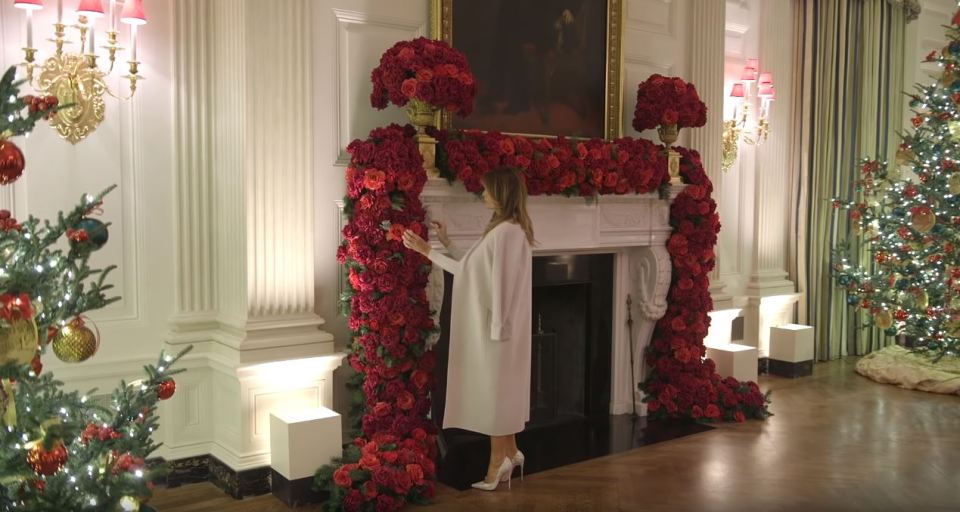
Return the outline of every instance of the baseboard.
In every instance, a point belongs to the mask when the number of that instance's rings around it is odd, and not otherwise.
[[[798,362],[792,362],[769,359],[769,374],[790,378],[798,378],[812,375],[813,369],[813,360]]]
[[[205,482],[211,482],[226,493],[236,499],[271,493],[271,468],[267,467],[255,468],[238,471],[234,470],[212,455],[200,455],[176,460],[166,461],[168,470],[167,474],[156,481],[157,485],[164,485],[169,488],[174,488],[186,484]],[[161,458],[149,460],[150,465],[158,465],[166,462]]]
[[[292,480],[288,479],[278,472],[271,469],[270,478],[272,494],[283,502],[289,507],[296,507],[307,504],[320,503],[326,501],[329,497],[329,493],[325,491],[318,491],[313,489],[313,476]]]
[[[758,359],[758,375],[766,374],[770,373],[770,357],[762,357]]]

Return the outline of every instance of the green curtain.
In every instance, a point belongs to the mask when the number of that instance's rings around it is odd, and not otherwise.
[[[831,198],[854,198],[860,158],[870,157],[892,161],[900,141],[898,134],[904,109],[904,18],[902,5],[885,0],[799,0],[803,39],[800,63],[805,70],[803,92],[805,157],[798,182],[802,199],[799,224],[807,229],[797,234],[805,238],[795,249],[805,253],[798,256],[798,275],[806,292],[804,305],[807,321],[815,327],[818,359],[822,360],[870,352],[894,342],[894,338],[886,336],[872,328],[864,329],[864,318],[847,305],[844,291],[836,286],[830,273],[831,254],[840,241],[855,240],[847,219],[832,208]],[[854,256],[867,261],[869,254],[861,249]]]

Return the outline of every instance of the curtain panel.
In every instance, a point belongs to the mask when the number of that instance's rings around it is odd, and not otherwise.
[[[846,293],[834,283],[830,271],[833,251],[845,240],[857,241],[847,219],[832,208],[832,198],[856,198],[855,185],[859,172],[859,160],[868,157],[893,161],[900,141],[898,133],[903,118],[904,98],[904,8],[902,3],[885,0],[794,0],[797,41],[794,65],[799,69],[794,124],[800,135],[793,148],[794,163],[792,216],[795,244],[791,247],[790,270],[804,296],[799,307],[799,321],[814,326],[819,360],[867,353],[893,343],[895,339],[866,326],[865,318],[846,304]],[[867,261],[871,254],[857,248],[851,256]]]

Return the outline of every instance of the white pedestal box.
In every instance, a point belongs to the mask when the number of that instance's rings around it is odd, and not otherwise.
[[[333,410],[322,408],[270,413],[270,433],[271,467],[290,481],[313,476],[319,467],[329,463],[332,458],[340,456],[343,450],[341,416]]]
[[[771,328],[770,337],[770,358],[782,361],[793,362],[809,361],[814,358],[814,329],[810,326],[791,324],[786,324],[781,326]]]
[[[730,343],[728,344],[706,346],[706,356],[715,362],[717,373],[724,377],[732,376],[740,381],[758,381],[758,351],[755,347]]]
[[[270,413],[271,489],[273,495],[291,507],[312,503],[317,503],[324,499],[323,494],[311,489],[315,471],[343,453],[341,415],[324,407],[319,408],[274,412]]]
[[[794,378],[812,374],[812,365],[814,357],[814,329],[810,326],[791,324],[770,328],[770,337],[769,370],[771,374]]]

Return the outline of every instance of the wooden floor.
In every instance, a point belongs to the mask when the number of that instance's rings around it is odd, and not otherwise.
[[[724,425],[714,430],[542,473],[495,492],[440,490],[437,502],[426,511],[652,511],[656,510],[735,511],[960,511],[960,398],[905,390],[875,383],[853,373],[853,358],[816,365],[814,376],[795,380],[763,376],[761,388],[773,390],[773,416],[764,422]],[[269,496],[235,502],[208,483],[158,491],[152,503],[161,512],[215,511],[266,512],[290,510]],[[319,506],[295,510],[320,511]]]

